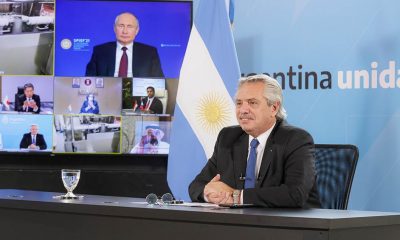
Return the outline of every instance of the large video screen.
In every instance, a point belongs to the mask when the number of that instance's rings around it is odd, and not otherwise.
[[[2,71],[3,67],[0,60],[0,152],[18,152],[33,154],[46,152],[54,154],[97,154],[164,155],[169,153],[171,125],[174,113],[179,74],[189,37],[192,21],[192,1],[118,1],[58,0],[54,3],[45,1],[41,6],[32,5],[33,10],[39,9],[38,16],[53,16],[51,24],[37,20],[37,28],[49,28],[46,32],[54,32],[55,38],[46,56],[47,62],[40,68],[44,71]],[[22,32],[29,30],[36,32],[44,31],[22,26]],[[3,27],[3,31],[8,27],[13,31],[14,24]],[[19,69],[16,61],[11,69]],[[0,9],[0,20],[3,18],[1,4]],[[38,55],[35,60],[42,59]]]

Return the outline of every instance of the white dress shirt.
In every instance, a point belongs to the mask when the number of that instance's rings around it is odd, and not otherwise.
[[[125,46],[121,44],[117,41],[116,51],[115,66],[114,77],[118,77],[121,58],[123,54],[122,46],[123,47]],[[132,77],[132,58],[133,46],[133,42],[129,44],[124,47],[127,47],[126,53],[128,57],[128,64],[127,73],[127,77]]]
[[[144,110],[149,110],[150,107],[154,98],[155,97],[151,98],[148,98],[148,100],[146,104],[144,105],[148,107]]]

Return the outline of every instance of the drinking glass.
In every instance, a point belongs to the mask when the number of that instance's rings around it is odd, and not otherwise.
[[[79,197],[74,194],[73,191],[77,186],[80,179],[80,175],[81,171],[80,170],[72,169],[62,169],[62,178],[63,184],[67,191],[67,193],[61,197],[63,198],[61,199],[78,199]]]

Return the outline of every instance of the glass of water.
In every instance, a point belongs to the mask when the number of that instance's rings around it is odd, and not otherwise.
[[[80,197],[73,194],[73,191],[77,186],[80,179],[80,175],[81,171],[80,170],[70,169],[62,169],[62,178],[63,184],[67,191],[67,193],[61,198],[66,199],[77,199]]]

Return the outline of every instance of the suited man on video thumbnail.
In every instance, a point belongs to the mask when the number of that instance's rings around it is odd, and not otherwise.
[[[117,41],[109,42],[95,46],[90,60],[86,67],[86,76],[103,76],[126,77],[164,77],[158,53],[156,48],[139,42],[133,42],[139,31],[139,20],[131,13],[126,13],[121,14],[116,17],[114,25],[114,30]]]
[[[43,135],[38,133],[39,130],[38,125],[34,124],[32,124],[30,128],[30,132],[23,135],[23,138],[21,139],[20,146],[21,149],[42,150],[43,150],[47,149],[47,145],[43,136]]]
[[[24,94],[17,97],[16,106],[16,111],[21,112],[25,112],[40,113],[41,102],[40,101],[40,96],[35,94],[34,93],[34,87],[32,83],[28,83],[24,85]]]
[[[163,112],[163,105],[161,101],[156,97],[155,96],[155,91],[154,87],[150,86],[148,87],[147,88],[147,97],[143,98],[141,102],[140,109],[142,111],[146,113],[155,114],[162,114]]]

